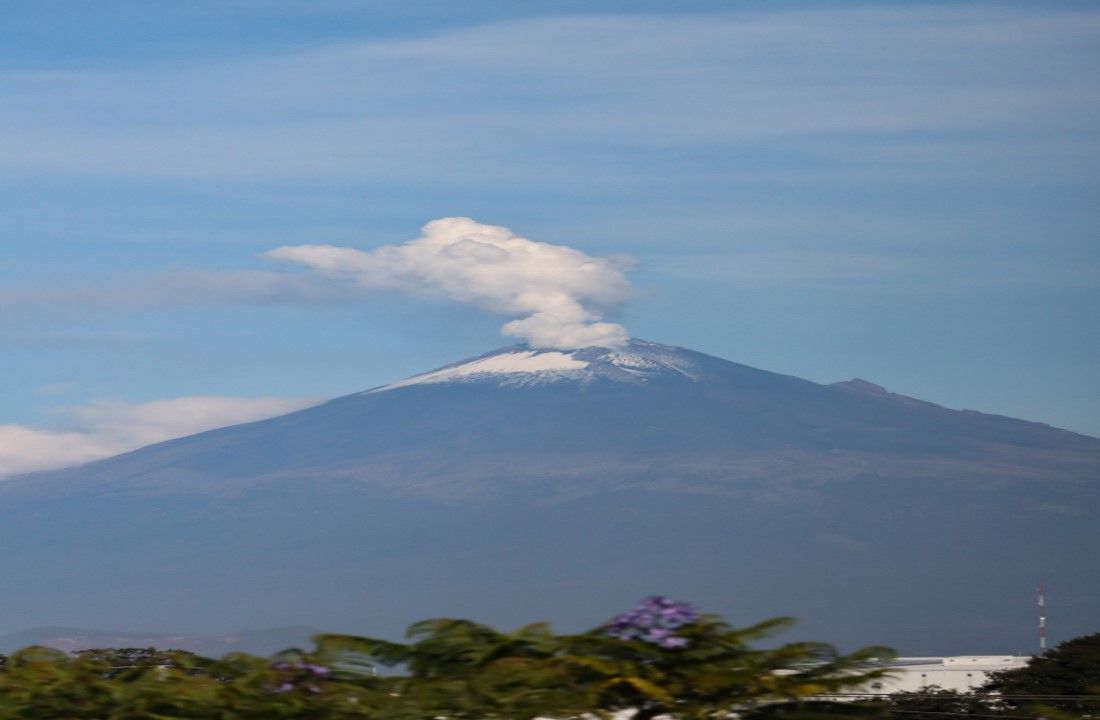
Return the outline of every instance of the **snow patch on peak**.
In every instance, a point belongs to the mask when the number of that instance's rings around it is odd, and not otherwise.
[[[494,355],[452,368],[452,370],[464,374],[487,372],[495,373],[534,372],[546,370],[579,369],[587,367],[588,363],[574,358],[573,354],[556,351],[539,352],[535,351],[523,351]]]
[[[698,363],[681,349],[632,339],[624,348],[590,347],[573,350],[536,350],[524,345],[514,346],[370,390],[363,394],[383,392],[400,388],[428,384],[489,382],[499,386],[524,387],[564,382],[587,384],[599,380],[636,383],[677,376],[696,383],[705,373]]]
[[[583,370],[589,366],[588,362],[574,358],[573,354],[554,351],[532,351],[531,350],[497,354],[422,374],[369,391],[375,393],[412,385],[440,383],[476,379],[480,376],[491,375],[533,374],[534,379],[541,379],[547,374]]]
[[[694,381],[699,380],[699,372],[696,364],[675,349],[667,346],[635,340],[628,349],[620,351],[608,351],[602,359],[613,366],[631,373],[639,375],[674,372]]]

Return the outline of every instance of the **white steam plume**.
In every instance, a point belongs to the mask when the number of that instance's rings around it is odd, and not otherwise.
[[[399,245],[383,246],[370,251],[324,245],[283,246],[265,253],[267,259],[304,266],[319,272],[347,278],[365,289],[390,290],[447,298],[499,314],[516,317],[502,327],[502,334],[525,339],[531,348],[572,349],[593,346],[620,348],[630,338],[622,325],[603,321],[606,314],[618,311],[636,293],[624,275],[631,263],[619,259],[597,258],[568,247],[537,242],[515,235],[509,228],[481,224],[467,217],[434,219],[422,228],[422,237]]]

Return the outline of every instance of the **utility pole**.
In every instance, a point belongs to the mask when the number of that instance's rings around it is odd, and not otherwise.
[[[1040,582],[1037,589],[1038,597],[1038,607],[1039,655],[1045,654],[1046,650],[1046,625],[1044,587]]]

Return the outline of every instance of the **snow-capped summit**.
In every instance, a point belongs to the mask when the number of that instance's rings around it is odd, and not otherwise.
[[[409,386],[444,383],[472,383],[485,382],[509,386],[528,386],[562,382],[590,382],[600,378],[624,382],[643,382],[656,377],[678,377],[696,381],[702,373],[699,363],[692,359],[687,350],[635,339],[622,349],[595,347],[572,350],[532,349],[525,345],[514,345],[367,391],[367,395]]]

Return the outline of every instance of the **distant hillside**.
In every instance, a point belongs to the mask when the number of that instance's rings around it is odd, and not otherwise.
[[[313,647],[310,638],[319,631],[308,627],[292,627],[247,631],[239,633],[218,635],[108,632],[76,628],[40,627],[0,637],[0,653],[8,653],[33,645],[50,647],[69,652],[93,648],[154,647],[158,649],[185,650],[209,657],[219,657],[230,652],[244,652],[265,656],[293,647],[306,648]]]

